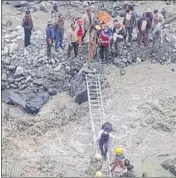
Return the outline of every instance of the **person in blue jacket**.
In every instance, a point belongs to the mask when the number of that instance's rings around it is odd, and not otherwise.
[[[54,31],[52,23],[52,20],[48,20],[48,23],[46,29],[46,36],[47,50],[47,56],[49,57],[51,54],[51,48],[53,44],[54,36]]]
[[[24,44],[26,48],[27,46],[32,44],[30,42],[31,32],[33,28],[33,23],[29,9],[28,12],[27,10],[24,19],[23,17],[22,25],[24,29]]]

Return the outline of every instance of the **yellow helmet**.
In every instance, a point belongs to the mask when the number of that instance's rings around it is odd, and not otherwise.
[[[119,147],[115,149],[115,154],[119,155],[122,154],[123,149],[120,147]]]
[[[103,173],[101,171],[97,171],[95,177],[103,177]]]
[[[101,154],[97,153],[95,156],[95,160],[96,159],[100,161],[102,158]]]

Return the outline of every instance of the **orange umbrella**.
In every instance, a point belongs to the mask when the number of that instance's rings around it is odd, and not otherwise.
[[[112,18],[108,12],[104,11],[99,11],[96,16],[98,21],[104,22],[105,25],[111,25],[112,23]]]

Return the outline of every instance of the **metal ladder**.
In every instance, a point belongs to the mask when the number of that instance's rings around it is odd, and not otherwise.
[[[98,134],[101,129],[102,125],[106,122],[106,120],[103,103],[101,88],[100,77],[98,74],[92,75],[87,74],[86,76],[87,90],[89,106],[90,116],[92,126],[92,130],[94,134],[94,146],[96,150],[96,153],[98,153],[99,148],[96,141]],[[107,161],[103,163],[102,171],[105,177],[111,177],[111,175],[109,163],[109,153],[107,153]]]

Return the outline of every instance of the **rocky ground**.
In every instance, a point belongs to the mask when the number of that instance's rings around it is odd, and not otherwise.
[[[61,51],[57,54],[53,53],[53,57],[49,59],[46,57],[45,34],[45,28],[46,22],[43,20],[50,18],[48,12],[44,12],[46,8],[49,12],[52,6],[48,1],[44,4],[32,4],[32,14],[35,29],[32,35],[32,46],[26,49],[23,46],[23,30],[20,26],[23,15],[24,8],[15,8],[10,5],[3,5],[2,8],[2,71],[2,90],[15,92],[22,100],[26,102],[31,94],[37,94],[41,92],[46,92],[50,94],[50,99],[36,116],[29,115],[19,108],[15,106],[10,106],[3,103],[2,108],[3,119],[2,126],[2,136],[3,174],[18,176],[86,176],[85,172],[89,163],[90,157],[94,155],[94,151],[92,147],[92,134],[88,114],[88,103],[77,105],[67,93],[70,91],[71,83],[86,61],[87,48],[80,49],[80,53],[78,57],[67,60],[66,55],[66,50]],[[143,51],[143,47],[138,48],[135,43],[129,48],[125,48],[122,58],[114,58],[112,53],[106,69],[110,73],[105,75],[109,84],[109,88],[104,89],[103,92],[107,117],[114,125],[116,132],[110,149],[112,154],[115,146],[119,145],[123,145],[125,149],[125,153],[134,164],[136,173],[140,176],[145,171],[150,176],[172,176],[159,165],[167,159],[173,159],[176,153],[174,149],[176,135],[175,114],[176,106],[175,83],[176,75],[175,71],[176,55],[176,23],[174,21],[164,26],[165,41],[163,47],[153,50],[151,45]],[[70,4],[70,2],[59,2],[61,11],[67,17],[66,28],[74,17],[82,14],[87,6],[86,1],[82,4],[78,2]],[[166,13],[166,20],[173,16],[176,6],[172,5],[166,6],[164,1],[158,2],[146,1],[144,2],[135,2],[137,12],[141,13],[147,6],[153,9],[159,6],[160,11],[164,6]],[[91,2],[94,9],[106,9],[111,11],[110,13],[120,19],[119,15],[122,8],[122,3],[112,4],[104,2],[104,4]],[[65,49],[67,49],[67,33],[66,31],[64,42]],[[59,94],[53,96],[53,89],[55,89]]]

